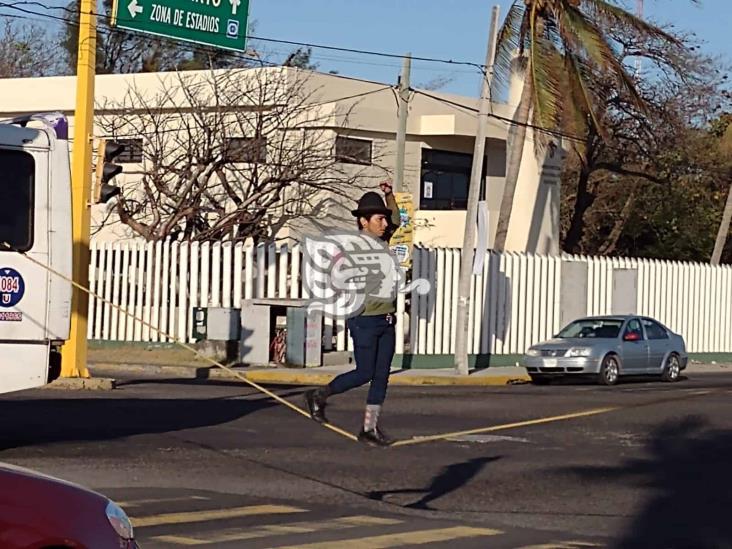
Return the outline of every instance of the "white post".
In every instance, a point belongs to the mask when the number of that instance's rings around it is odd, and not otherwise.
[[[187,242],[183,242],[180,247],[179,265],[178,312],[178,329],[177,334],[180,341],[188,341],[189,337],[188,327],[190,314],[188,307],[188,296],[191,291],[188,275],[189,275],[189,254],[190,244]]]
[[[97,262],[98,256],[97,245],[96,241],[92,241],[90,247],[89,287],[92,291],[96,291]],[[98,320],[94,314],[96,298],[90,296],[88,303],[88,310],[87,339],[94,339],[95,327]]]
[[[469,302],[471,290],[473,253],[475,248],[475,226],[477,219],[477,213],[478,201],[481,189],[482,171],[488,117],[490,110],[490,90],[493,70],[492,68],[495,51],[499,10],[499,6],[494,6],[492,13],[492,18],[485,65],[486,71],[483,81],[480,106],[471,173],[462,250],[460,275],[458,291],[458,307],[457,316],[458,320],[455,350],[455,366],[458,374],[467,375],[469,370],[468,359],[468,344],[470,327],[469,322]]]
[[[222,307],[231,307],[232,295],[232,242],[225,242],[222,246],[222,254],[223,258],[222,265]]]

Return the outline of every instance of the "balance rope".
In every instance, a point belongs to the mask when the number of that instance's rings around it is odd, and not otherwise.
[[[31,257],[25,253],[11,246],[6,242],[1,242],[0,245],[6,249],[17,253],[21,255],[32,263],[46,270],[52,274],[70,283],[76,288],[110,306],[131,319],[138,322],[170,340],[216,367],[223,369],[250,386],[297,413],[310,419],[310,414],[305,410],[295,405],[259,384],[249,379],[245,375],[222,363],[201,353],[194,347],[182,341],[178,338],[137,317],[126,309],[113,303],[107,299],[49,266]],[[324,427],[348,439],[356,441],[358,437],[331,423],[323,423]]]
[[[214,359],[204,355],[194,347],[182,341],[175,336],[164,331],[129,312],[128,310],[114,303],[49,266],[4,242],[0,242],[0,246],[10,251],[18,253],[32,263],[68,282],[78,289],[108,305],[133,320],[163,336],[212,365],[228,372],[241,381],[297,413],[309,419],[310,415],[307,411],[295,405],[264,387],[248,378],[240,372]],[[395,441],[390,447],[407,446],[451,439],[478,434],[584,417],[611,412],[620,409],[619,407],[605,407],[573,413],[487,427],[418,437]],[[341,428],[330,423],[321,423],[322,426],[352,441],[358,441],[356,436]]]

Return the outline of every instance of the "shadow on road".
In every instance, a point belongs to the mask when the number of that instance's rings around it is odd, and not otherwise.
[[[432,509],[428,504],[467,485],[488,463],[498,460],[501,456],[475,458],[467,461],[449,465],[442,469],[438,475],[434,477],[427,487],[419,489],[400,489],[368,492],[367,496],[371,499],[382,501],[387,496],[401,494],[423,494],[420,499],[405,506],[409,508],[422,509]]]
[[[263,397],[255,399],[181,399],[77,398],[6,400],[0,402],[0,451],[27,446],[38,446],[48,443],[58,442],[111,440],[135,435],[171,432],[226,423],[256,412],[280,405],[270,399]]]
[[[584,477],[587,481],[606,482],[612,480],[632,481],[655,492],[641,506],[627,532],[621,534],[615,547],[626,549],[732,549],[732,522],[729,515],[732,505],[732,432],[710,429],[704,420],[694,417],[688,417],[682,420],[666,423],[654,432],[648,444],[648,459],[629,459],[623,466],[616,468],[592,467],[574,468],[569,471]]]

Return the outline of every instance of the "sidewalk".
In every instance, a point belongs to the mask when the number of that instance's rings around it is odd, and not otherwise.
[[[391,385],[424,386],[503,386],[511,384],[527,383],[530,379],[524,368],[514,367],[492,367],[473,371],[467,376],[457,375],[454,369],[421,369],[393,370],[390,380]],[[183,365],[163,364],[142,364],[101,361],[90,361],[89,368],[93,376],[113,378],[117,377],[152,376],[169,378],[188,379],[234,380],[239,379],[235,374],[215,366],[190,364]],[[313,368],[258,367],[233,367],[234,371],[257,383],[264,384],[303,385],[313,386],[326,384],[339,374],[352,369],[354,365],[336,365]],[[686,375],[705,372],[725,372],[732,373],[732,365],[692,363],[684,372]]]
[[[530,381],[523,367],[493,367],[475,371],[467,376],[456,375],[454,369],[424,369],[392,370],[390,385],[405,385],[482,386],[503,385]],[[235,374],[214,366],[114,363],[110,362],[89,362],[89,370],[93,376],[111,377],[148,375],[184,379],[239,380]],[[313,368],[258,367],[236,367],[232,369],[250,380],[262,384],[303,385],[325,385],[339,374],[353,369],[353,365],[336,365]]]

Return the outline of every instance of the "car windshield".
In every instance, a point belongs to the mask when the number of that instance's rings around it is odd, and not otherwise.
[[[557,336],[560,338],[617,338],[623,323],[620,319],[584,319],[573,322],[564,328]]]

